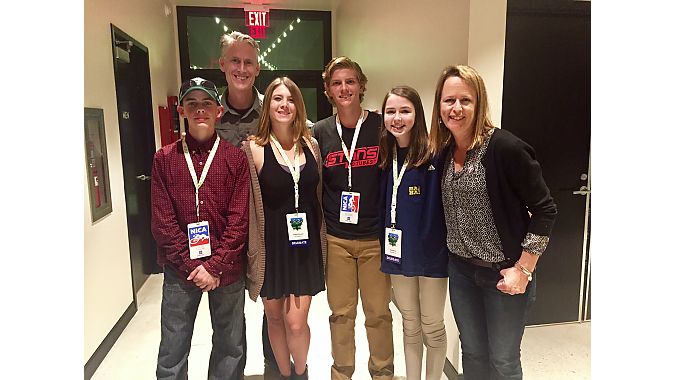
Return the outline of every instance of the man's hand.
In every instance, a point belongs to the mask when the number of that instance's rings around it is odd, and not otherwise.
[[[204,267],[203,265],[200,265],[191,272],[187,279],[188,281],[192,281],[201,289],[205,292],[211,291],[220,285],[220,279],[211,275]]]

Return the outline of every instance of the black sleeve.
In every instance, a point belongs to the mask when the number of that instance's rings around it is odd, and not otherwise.
[[[502,148],[505,159],[506,178],[521,200],[527,207],[531,215],[528,231],[533,234],[543,236],[550,236],[557,212],[556,206],[544,179],[542,175],[542,169],[536,158],[534,149],[530,145],[517,138]]]

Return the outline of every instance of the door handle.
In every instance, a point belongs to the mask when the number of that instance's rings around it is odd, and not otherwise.
[[[146,181],[151,179],[151,176],[148,176],[144,174],[136,176],[136,178],[142,181]]]
[[[587,195],[591,194],[591,190],[586,186],[581,186],[579,190],[577,191],[573,191],[573,194],[576,195]]]

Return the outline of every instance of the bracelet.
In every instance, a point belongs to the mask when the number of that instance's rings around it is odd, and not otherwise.
[[[532,275],[533,273],[526,268],[518,261],[515,263],[515,267],[518,269],[528,277],[528,282],[532,281]]]

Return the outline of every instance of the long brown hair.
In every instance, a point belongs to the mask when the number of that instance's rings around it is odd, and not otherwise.
[[[418,92],[413,87],[403,85],[395,87],[388,92],[384,98],[381,110],[383,117],[383,124],[381,125],[379,141],[380,151],[380,157],[379,168],[388,168],[392,161],[392,147],[396,144],[396,140],[392,134],[385,129],[384,119],[386,103],[390,96],[395,95],[402,97],[410,101],[414,105],[415,119],[411,131],[411,140],[408,154],[410,167],[417,167],[428,162],[431,156],[431,152],[428,146],[428,135],[423,106]]]
[[[457,77],[461,79],[474,90],[476,97],[475,119],[473,127],[473,138],[471,143],[469,149],[473,149],[481,145],[485,139],[489,130],[494,127],[490,119],[487,94],[484,82],[482,78],[474,68],[463,65],[447,66],[442,72],[437,82],[433,106],[432,121],[430,131],[430,142],[432,153],[436,155],[438,154],[453,141],[453,136],[442,120],[440,111],[441,93],[446,80],[450,77]]]
[[[303,138],[310,139],[310,134],[306,124],[306,110],[301,92],[298,86],[289,78],[284,76],[274,79],[267,87],[264,95],[264,99],[261,116],[259,120],[257,131],[254,137],[255,142],[261,147],[270,143],[270,137],[272,130],[270,115],[270,105],[273,91],[282,84],[287,87],[293,99],[296,110],[296,114],[292,124],[293,140],[297,143],[303,145]]]

